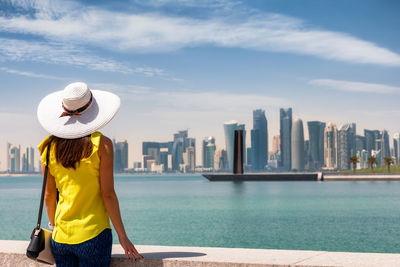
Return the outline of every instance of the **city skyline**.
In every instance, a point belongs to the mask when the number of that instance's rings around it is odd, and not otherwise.
[[[294,114],[303,120],[305,139],[308,135],[307,121],[335,122],[338,128],[341,124],[357,122],[358,134],[363,135],[362,129],[386,129],[390,137],[400,130],[397,120],[400,114],[397,101],[400,91],[399,9],[400,4],[396,2],[338,0],[331,3],[311,0],[307,1],[182,1],[178,0],[154,1],[97,1],[89,4],[83,1],[19,1],[0,2],[0,93],[0,122],[3,126],[0,132],[0,169],[4,171],[6,162],[6,142],[35,146],[47,135],[37,123],[36,108],[40,100],[49,93],[62,89],[71,82],[84,81],[93,89],[110,90],[121,97],[121,109],[115,118],[102,132],[111,138],[128,140],[130,162],[140,160],[141,142],[149,140],[162,141],[180,129],[189,129],[197,141],[196,150],[201,151],[201,139],[211,135],[215,137],[217,149],[224,146],[224,131],[220,124],[233,119],[247,126],[246,142],[250,145],[251,113],[254,109],[264,109],[268,121],[269,143],[272,148],[272,137],[280,134],[279,108],[293,107]],[[201,164],[201,155],[197,153],[197,164]]]
[[[273,135],[272,146],[267,146],[268,166],[285,171],[317,170],[324,169],[329,170],[333,169],[346,170],[350,168],[349,160],[351,156],[358,156],[361,161],[360,166],[367,168],[366,160],[370,156],[375,156],[378,161],[378,166],[382,165],[384,157],[393,156],[396,164],[398,164],[399,146],[399,132],[391,135],[384,129],[360,129],[355,122],[340,124],[338,128],[334,122],[308,121],[303,125],[303,120],[295,114],[293,121],[293,108],[284,109],[280,108],[282,133],[290,129],[289,139],[290,163],[290,168],[282,162],[282,152],[275,149],[282,149],[282,145],[275,144],[277,136],[280,141],[280,136]],[[252,164],[254,155],[258,155],[258,161],[263,162],[263,145],[255,141],[255,132],[259,132],[263,126],[267,141],[271,140],[268,133],[267,119],[264,110],[256,108],[253,112],[253,129],[246,128],[246,125],[233,120],[223,123],[225,146],[217,146],[215,136],[202,137],[202,143],[198,142],[199,150],[196,145],[196,138],[189,137],[188,130],[179,130],[173,134],[173,141],[164,138],[162,142],[151,140],[146,140],[141,143],[140,158],[133,158],[129,156],[128,141],[124,139],[117,140],[113,139],[114,147],[114,171],[119,172],[134,168],[135,164],[140,164],[140,168],[148,168],[148,162],[155,163],[155,172],[180,171],[192,171],[199,166],[213,170],[216,163],[215,154],[222,149],[227,152],[226,161],[226,167],[229,172],[233,163],[233,136],[235,130],[244,130],[243,134],[250,142],[244,141],[243,146],[245,163],[250,161],[251,171],[261,171],[266,169],[258,163],[253,168]],[[24,147],[19,144],[7,143],[6,158],[6,168],[13,173],[22,172],[26,173],[39,170],[39,164],[35,167],[35,159],[36,149],[30,146],[25,146],[26,152],[21,153]],[[308,128],[309,135],[306,139],[304,126]],[[253,146],[258,144],[257,153],[253,152]],[[315,158],[319,158],[316,165]],[[208,162],[206,167],[203,162]],[[278,159],[276,152],[279,152]]]

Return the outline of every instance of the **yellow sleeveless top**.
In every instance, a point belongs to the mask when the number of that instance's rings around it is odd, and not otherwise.
[[[59,192],[59,201],[57,205],[55,216],[55,227],[52,234],[53,240],[59,243],[72,244],[76,244],[81,243],[95,237],[105,229],[110,228],[109,217],[104,204],[101,193],[99,172],[100,160],[98,153],[101,135],[100,131],[91,134],[91,140],[93,144],[93,150],[91,155],[87,158],[82,159],[77,165],[76,169],[70,168],[65,168],[60,164],[56,162],[55,151],[55,144],[51,145],[49,160],[49,172],[55,179],[56,185]],[[44,141],[50,137],[47,137],[38,145],[39,151],[42,151],[41,157],[42,163],[46,164],[46,159],[47,147],[43,147]]]

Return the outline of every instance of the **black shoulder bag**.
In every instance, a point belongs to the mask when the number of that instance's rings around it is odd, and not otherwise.
[[[31,239],[29,245],[28,245],[26,254],[28,258],[50,264],[55,264],[54,258],[52,254],[51,247],[51,236],[52,232],[48,230],[41,227],[41,221],[43,208],[44,196],[46,187],[48,170],[50,149],[52,144],[50,142],[47,147],[46,163],[42,188],[40,204],[37,223],[36,227],[32,230]]]

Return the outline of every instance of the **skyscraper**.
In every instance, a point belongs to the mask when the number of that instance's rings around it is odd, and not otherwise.
[[[191,162],[192,157],[196,158],[195,157],[196,153],[195,146],[196,148],[195,139],[196,138],[189,138],[188,135],[188,130],[181,130],[183,131],[179,131],[173,135],[174,139],[172,143],[170,144],[172,145],[171,150],[169,147],[169,151],[171,151],[172,169],[174,171],[184,171],[181,167],[185,165],[184,158],[184,153],[188,153],[189,154],[186,154],[187,159]],[[191,148],[189,152],[188,152],[188,148]],[[195,166],[193,166],[194,170]],[[170,147],[170,145],[167,146]]]
[[[117,142],[114,142],[114,170],[117,172],[123,172],[125,168],[128,168],[128,144],[127,140],[124,139]]]
[[[382,146],[381,148],[382,154],[381,152],[382,162],[384,162],[384,157],[390,157],[390,150],[389,135],[387,131],[385,130],[384,129],[381,133],[381,142]]]
[[[351,155],[352,150],[353,132],[352,126],[349,124],[344,124],[339,128],[338,133],[338,165],[339,170],[346,170],[350,169],[350,165],[349,162]]]
[[[11,144],[7,142],[7,172],[11,172]]]
[[[292,108],[285,109],[281,108],[280,111],[280,129],[281,147],[280,152],[281,150],[281,159],[280,166],[281,166],[283,170],[289,171],[291,168],[291,143],[292,121]]]
[[[28,152],[28,162],[29,166],[28,170],[29,172],[33,172],[35,171],[34,162],[35,162],[34,151],[35,151],[33,147],[29,147],[27,148]]]
[[[22,160],[22,172],[26,173],[30,172],[34,172],[34,149],[31,147],[26,147],[25,153],[23,153]]]
[[[17,173],[21,172],[20,161],[21,158],[20,153],[20,146],[11,146],[10,151],[10,172],[13,173]]]
[[[332,170],[337,169],[337,129],[335,124],[331,122],[329,122],[325,128],[324,135],[324,149],[325,167],[328,169]]]
[[[350,155],[352,156],[356,156],[356,123],[350,123],[351,138],[350,151]]]
[[[396,164],[399,164],[400,162],[400,155],[399,157],[400,149],[400,133],[395,133],[393,139],[394,156],[395,158]]]
[[[308,124],[309,139],[310,145],[310,160],[309,165],[310,169],[316,170],[320,168],[324,165],[324,133],[326,124],[324,122],[316,121],[310,121],[306,124]]]
[[[303,123],[301,119],[295,119],[292,126],[291,141],[292,152],[291,155],[291,166],[292,170],[299,171],[303,171],[304,169],[304,154],[305,156],[304,147],[304,136]]]
[[[179,131],[173,135],[174,138],[172,150],[172,170],[177,171],[181,171],[181,164],[183,164],[183,154],[185,151],[185,149],[188,144],[187,138],[188,136],[188,131],[186,130],[182,130],[184,131]]]
[[[371,156],[371,152],[372,150],[376,150],[377,148],[376,140],[380,139],[380,132],[377,130],[370,130],[364,129],[365,143],[366,148],[365,148],[368,153],[368,156]]]
[[[268,131],[267,120],[265,116],[265,110],[258,109],[253,111],[253,128],[251,131],[251,148],[252,170],[263,170],[268,162]]]
[[[214,155],[214,169],[217,170],[225,170],[227,169],[227,165],[228,163],[226,150],[221,149],[217,149]]]
[[[238,122],[233,120],[230,121],[225,123],[224,124],[224,129],[226,148],[227,156],[228,160],[228,164],[227,168],[232,171],[233,171],[234,142],[234,133],[235,131],[238,127]]]
[[[356,153],[357,152],[361,152],[362,150],[366,150],[366,140],[365,136],[356,135],[355,140]]]
[[[242,130],[242,135],[243,133],[242,140],[243,138],[242,143],[243,158],[243,162],[246,162],[247,157],[246,142],[246,133],[245,124],[239,124],[237,128],[237,130]]]
[[[187,147],[185,152],[183,153],[184,167],[184,172],[193,172],[195,169],[195,160],[196,162],[195,155],[195,148],[194,146],[190,146],[188,147]]]
[[[213,169],[214,167],[214,154],[216,149],[215,142],[215,138],[211,136],[204,138],[204,139],[202,143],[202,150],[203,156],[202,154],[203,163],[203,167],[205,168],[209,168]]]
[[[215,142],[215,138],[211,136],[204,138],[202,142],[202,164],[204,168],[213,168],[214,166],[214,162]]]

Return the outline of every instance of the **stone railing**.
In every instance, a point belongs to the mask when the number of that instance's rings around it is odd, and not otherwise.
[[[335,252],[317,251],[285,250],[255,249],[229,248],[197,247],[160,246],[140,245],[135,246],[141,254],[146,258],[141,261],[133,262],[125,258],[122,248],[118,245],[113,245],[113,253],[111,266],[129,266],[170,267],[178,267],[182,266],[199,267],[229,267],[272,266],[276,267],[281,266],[300,266],[304,267],[309,266],[371,266],[381,267],[400,266],[400,254],[366,253]],[[25,255],[28,241],[18,241],[0,240],[0,266],[8,266],[12,267],[27,266],[50,266],[27,259]]]

